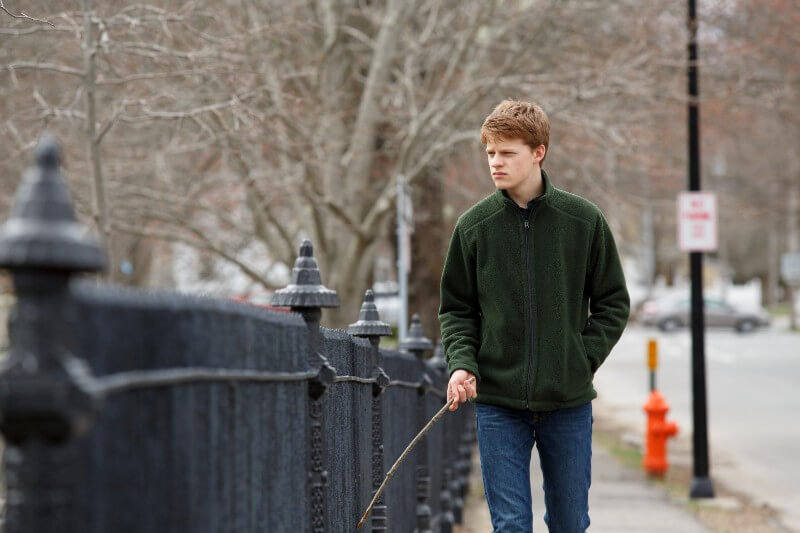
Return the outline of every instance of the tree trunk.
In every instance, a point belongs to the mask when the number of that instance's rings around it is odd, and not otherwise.
[[[92,173],[93,195],[93,216],[99,232],[103,240],[108,259],[107,279],[114,279],[117,269],[116,261],[111,239],[111,231],[110,222],[108,218],[99,148],[99,141],[96,129],[97,120],[96,111],[96,76],[95,53],[96,43],[93,37],[92,28],[92,9],[91,0],[83,0],[84,22],[84,85],[86,96],[86,132],[87,156]]]
[[[440,335],[438,318],[440,278],[447,244],[444,228],[442,209],[443,203],[443,182],[441,173],[434,169],[420,177],[412,192],[415,208],[415,230],[412,236],[411,271],[409,278],[409,314],[419,313],[424,334],[435,343]]]

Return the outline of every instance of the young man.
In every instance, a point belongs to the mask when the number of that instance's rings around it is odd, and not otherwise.
[[[440,330],[450,373],[447,396],[456,399],[451,409],[470,398],[476,398],[479,449],[486,497],[495,533],[532,532],[532,509],[529,467],[533,445],[538,449],[544,482],[546,512],[544,518],[551,533],[582,533],[589,525],[588,496],[591,474],[592,401],[596,396],[591,379],[622,333],[629,314],[629,298],[613,236],[600,210],[587,200],[556,188],[541,167],[548,151],[550,125],[547,117],[538,104],[503,100],[485,120],[480,131],[496,191],[460,216],[451,240],[441,280]]]

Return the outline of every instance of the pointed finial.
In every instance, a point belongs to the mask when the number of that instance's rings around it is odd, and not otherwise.
[[[420,357],[424,351],[429,350],[433,348],[432,342],[427,338],[423,334],[420,317],[415,313],[412,318],[407,337],[400,345],[400,349],[415,353]]]
[[[444,372],[446,372],[447,367],[447,363],[444,357],[444,352],[442,343],[440,338],[435,348],[433,356],[430,362],[434,367],[438,368]]]
[[[61,165],[62,158],[61,149],[56,139],[52,135],[44,134],[41,138],[37,146],[35,154],[35,159],[38,166],[44,169],[55,169]]]
[[[304,240],[301,245],[299,255],[296,260],[292,272],[292,279],[290,284],[285,288],[275,292],[272,298],[272,305],[281,307],[304,308],[325,308],[338,307],[339,303],[336,291],[326,288],[321,281],[321,275],[316,260],[313,255],[313,246],[309,240]]]
[[[364,299],[359,314],[359,321],[349,325],[347,332],[351,335],[359,337],[388,336],[392,335],[391,328],[387,323],[380,321],[379,313],[374,302],[374,293],[370,288],[365,291]]]
[[[69,193],[60,170],[61,152],[58,143],[53,136],[43,136],[36,150],[36,166],[28,169],[18,190],[10,217],[0,229],[0,268],[48,269],[77,272],[101,270],[105,265],[104,253],[97,239],[90,235],[87,228],[77,221]]]

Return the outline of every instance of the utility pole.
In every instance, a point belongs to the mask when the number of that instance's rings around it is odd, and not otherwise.
[[[714,498],[714,492],[709,473],[705,364],[704,343],[704,327],[702,271],[703,257],[701,252],[693,250],[690,254],[692,353],[693,419],[694,426],[693,439],[694,470],[690,490],[690,498]],[[699,92],[698,76],[697,21],[695,0],[688,0],[688,27],[689,31],[688,54],[688,123],[689,155],[689,191],[696,192],[701,190],[700,179]]]
[[[410,241],[410,235],[413,231],[412,220],[413,220],[411,200],[406,189],[405,177],[399,173],[396,182],[396,215],[397,237],[397,273],[399,290],[400,308],[397,336],[400,343],[405,339],[408,327],[408,273],[410,269],[411,258]]]
[[[800,188],[795,182],[791,186],[788,199],[787,238],[787,244],[788,254],[796,254],[800,252],[800,232],[798,229],[798,218],[800,218]],[[786,289],[788,293],[788,297],[790,317],[790,329],[795,332],[798,328],[798,319],[795,307],[797,295],[796,292],[797,284],[797,280],[792,280],[784,279]]]

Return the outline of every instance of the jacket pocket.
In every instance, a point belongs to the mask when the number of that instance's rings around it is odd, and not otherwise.
[[[581,355],[576,359],[579,359],[584,372],[588,377],[588,379],[590,382],[594,373],[591,368],[591,363],[588,356],[583,340],[582,334],[576,333],[575,335],[574,333],[575,343],[578,349],[577,354]]]

